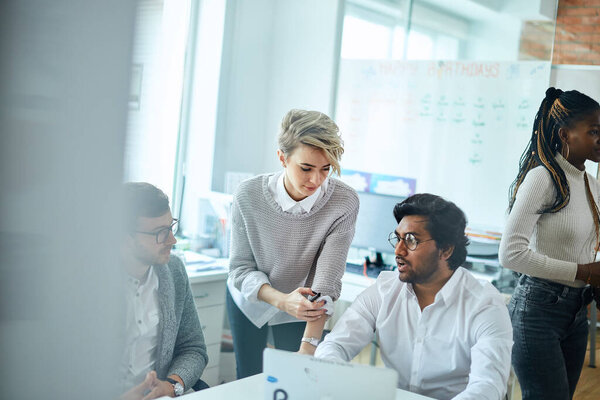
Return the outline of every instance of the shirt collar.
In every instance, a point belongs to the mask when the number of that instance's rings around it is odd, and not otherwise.
[[[311,195],[304,199],[300,201],[296,201],[290,197],[285,188],[284,183],[284,179],[285,173],[281,172],[277,180],[276,192],[278,198],[278,202],[282,208],[282,210],[287,212],[297,205],[298,205],[302,208],[304,212],[308,213],[312,208],[318,199],[324,185],[326,184],[327,180]]]
[[[138,280],[138,279],[131,276],[132,275],[127,274],[127,282],[128,286],[129,286],[136,289],[140,287],[142,287],[148,284],[153,284],[154,278],[154,272],[152,264],[148,269],[146,273],[142,276],[142,278]]]
[[[416,300],[416,295],[414,291],[413,287],[411,283],[404,283],[400,291],[400,295],[404,298],[406,299],[411,298],[415,298]]]
[[[434,303],[442,299],[445,303],[449,303],[454,294],[457,290],[459,285],[459,281],[460,281],[464,273],[464,268],[458,267],[454,272],[450,278],[444,285],[436,295]]]
[[[463,268],[460,267],[455,270],[453,274],[436,295],[434,301],[434,303],[441,301],[448,303],[454,294],[457,290],[462,276],[464,272]],[[412,283],[407,283],[403,285],[400,294],[405,298],[413,298],[417,300]]]

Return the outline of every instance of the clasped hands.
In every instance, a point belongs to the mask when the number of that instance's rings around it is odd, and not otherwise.
[[[174,397],[174,389],[172,383],[158,379],[155,371],[149,371],[147,374],[143,382],[137,386],[134,387],[122,395],[118,400],[150,400],[165,396]]]

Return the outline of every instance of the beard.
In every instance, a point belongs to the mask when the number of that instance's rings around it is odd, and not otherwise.
[[[169,260],[172,246],[163,246],[159,249],[146,249],[141,246],[137,248],[135,252],[135,256],[142,264],[149,265],[158,265],[167,264]]]
[[[441,266],[440,265],[439,251],[435,251],[421,257],[417,260],[410,262],[401,257],[396,257],[396,261],[401,260],[404,264],[402,273],[399,269],[399,278],[402,282],[414,284],[422,284],[431,281]],[[398,267],[400,269],[399,264]]]

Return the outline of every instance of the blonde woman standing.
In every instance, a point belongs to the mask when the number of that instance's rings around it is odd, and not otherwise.
[[[321,337],[328,310],[341,293],[341,279],[344,273],[347,255],[354,233],[359,201],[356,192],[341,181],[330,176],[332,171],[339,174],[343,145],[337,125],[326,115],[317,111],[291,110],[283,119],[278,140],[279,147],[277,155],[283,169],[279,172],[257,176],[242,183],[235,194],[232,209],[232,238],[227,300],[228,315],[234,343],[238,379],[262,372],[262,351],[266,347],[268,331],[272,331],[275,348],[313,354]]]

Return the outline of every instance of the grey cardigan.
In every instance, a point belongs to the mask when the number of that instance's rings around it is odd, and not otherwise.
[[[201,376],[208,362],[207,352],[203,334],[193,298],[186,271],[183,263],[178,257],[171,255],[168,265],[161,265],[155,266],[155,271],[158,277],[159,284],[158,291],[158,300],[160,311],[160,317],[158,331],[158,341],[155,368],[159,379],[163,380],[172,373],[181,377],[184,383],[185,390],[191,388]]]

